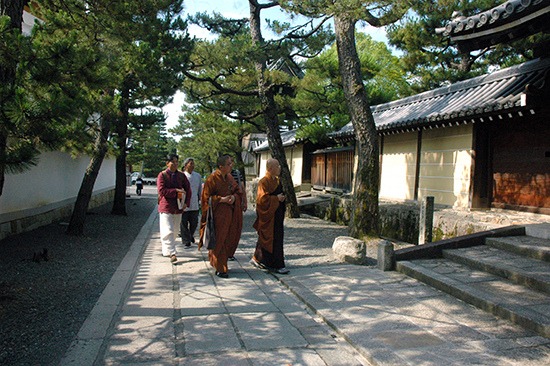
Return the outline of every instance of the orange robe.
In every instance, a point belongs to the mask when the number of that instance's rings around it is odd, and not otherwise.
[[[253,258],[258,262],[270,268],[285,268],[284,259],[283,243],[284,237],[284,229],[283,225],[286,206],[284,202],[279,201],[277,195],[282,192],[282,188],[277,177],[273,176],[268,172],[258,183],[257,200],[256,205],[257,217],[253,225],[258,233],[258,240]]]
[[[242,217],[242,202],[242,192],[239,186],[231,175],[222,176],[219,170],[217,170],[209,176],[205,182],[201,198],[201,206],[202,212],[200,228],[200,241],[198,246],[199,250],[203,245],[203,239],[209,202],[209,198],[212,197],[213,212],[214,216],[216,241],[215,249],[209,251],[209,258],[211,266],[215,268],[217,272],[228,272],[227,262],[229,255],[234,252],[239,242],[241,235],[243,222]],[[233,194],[236,198],[234,204],[220,203],[220,198]]]

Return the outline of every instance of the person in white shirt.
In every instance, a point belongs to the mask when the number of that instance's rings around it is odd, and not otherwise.
[[[199,208],[202,191],[202,179],[199,173],[194,172],[195,163],[193,158],[186,158],[183,163],[184,169],[184,173],[190,183],[191,191],[191,198],[190,205],[183,211],[180,227],[180,233],[182,240],[182,244],[187,248],[191,246],[191,243],[195,243],[194,234],[198,225]]]

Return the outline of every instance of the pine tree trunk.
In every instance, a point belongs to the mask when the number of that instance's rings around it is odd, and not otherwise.
[[[246,188],[246,169],[244,165],[245,164],[243,160],[242,151],[236,154],[236,162],[237,162],[239,167],[240,167],[239,171],[241,174],[245,186]],[[238,137],[238,146],[242,147],[243,145],[243,136],[241,133]]]
[[[255,62],[255,67],[258,74],[258,79],[259,95],[263,111],[263,115],[266,129],[269,146],[272,157],[279,161],[281,168],[281,174],[280,179],[286,199],[287,207],[287,216],[293,218],[300,217],[296,196],[292,179],[284,150],[279,128],[277,110],[277,106],[273,94],[269,88],[265,79],[266,64],[267,64],[265,57],[259,56]],[[250,28],[252,40],[256,45],[260,49],[264,42],[261,34],[260,21],[260,9],[250,2]]]
[[[109,134],[110,121],[108,117],[102,116],[100,120],[100,124],[96,139],[94,146],[94,153],[85,173],[74,207],[70,222],[67,230],[67,234],[72,235],[82,235],[83,233],[86,216],[96,179],[107,151],[107,141]]]
[[[130,89],[123,89],[121,95],[121,103],[120,110],[121,114],[117,120],[117,148],[116,171],[116,180],[115,193],[112,211],[110,214],[126,216],[126,170],[127,140],[129,117],[129,107]]]
[[[5,160],[6,162],[7,142],[7,133],[6,135],[3,131],[1,132],[0,133],[0,196],[2,195],[4,183],[5,183],[5,173],[6,167]]]
[[[363,85],[359,58],[357,54],[355,40],[355,21],[338,14],[334,19],[340,72],[342,76],[343,91],[346,98],[351,119],[354,129],[359,154],[357,172],[355,179],[354,193],[350,224],[350,235],[361,239],[364,235],[379,236],[379,204],[378,200],[379,180],[379,153],[378,136],[364,85]]]
[[[0,15],[5,15],[10,17],[11,21],[9,26],[10,30],[21,32],[22,27],[23,9],[28,4],[28,0],[0,0]],[[4,101],[0,107],[0,197],[2,194],[5,181],[7,143],[10,130],[10,124],[8,118],[4,113]],[[4,90],[1,92],[0,99],[3,100],[11,98],[11,89],[15,81],[15,75],[16,67],[6,66],[0,62],[0,84]]]
[[[116,166],[115,191],[112,210],[110,214],[116,215],[127,216],[126,205],[126,189],[127,185],[126,170],[126,157],[124,156],[118,155],[116,159],[115,168]]]

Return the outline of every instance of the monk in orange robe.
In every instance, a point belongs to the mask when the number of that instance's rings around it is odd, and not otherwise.
[[[243,219],[242,218],[242,192],[238,184],[230,174],[232,167],[230,159],[226,156],[220,156],[217,161],[218,169],[206,179],[202,193],[201,202],[202,214],[200,228],[200,241],[198,246],[199,250],[203,245],[204,230],[206,226],[206,220],[209,203],[209,198],[212,197],[213,212],[215,227],[216,244],[214,249],[209,251],[209,258],[211,266],[215,268],[217,277],[228,278],[228,269],[227,264],[228,258],[234,251],[239,242],[242,230]]]
[[[257,231],[259,236],[254,255],[250,262],[253,265],[259,268],[269,269],[281,274],[286,274],[290,272],[285,267],[283,247],[284,229],[283,225],[286,207],[284,202],[285,197],[280,183],[278,177],[281,171],[279,162],[275,159],[268,159],[266,167],[266,175],[260,180],[258,184],[256,208],[257,216],[253,226]]]

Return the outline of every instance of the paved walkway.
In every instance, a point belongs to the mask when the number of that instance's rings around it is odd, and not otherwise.
[[[179,265],[173,266],[161,254],[157,213],[153,212],[77,336],[61,365],[293,365],[509,365],[550,365],[550,340],[495,317],[396,272],[382,272],[372,267],[339,264],[330,259],[319,260],[312,255],[317,244],[334,240],[325,225],[333,225],[333,236],[342,235],[342,227],[313,218],[286,221],[285,225],[293,227],[299,221],[303,235],[298,245],[287,236],[288,252],[295,256],[286,262],[292,273],[278,276],[255,269],[248,262],[255,238],[251,224],[255,214],[247,211],[240,251],[236,254],[237,261],[230,263],[229,279],[217,278],[208,263],[206,252],[180,247]],[[306,248],[310,261],[298,257],[297,245]],[[322,247],[319,256],[330,256]],[[289,229],[292,239],[296,233]]]

